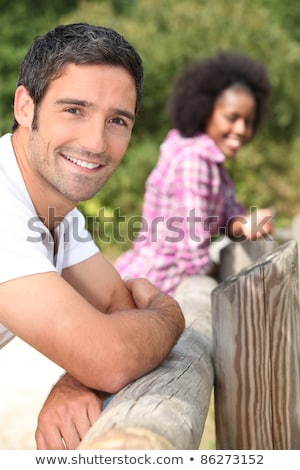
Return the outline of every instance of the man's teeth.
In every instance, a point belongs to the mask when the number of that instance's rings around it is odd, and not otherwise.
[[[65,158],[73,163],[78,165],[79,166],[83,168],[92,169],[98,168],[100,166],[99,164],[91,163],[74,158],[69,156],[65,155]]]

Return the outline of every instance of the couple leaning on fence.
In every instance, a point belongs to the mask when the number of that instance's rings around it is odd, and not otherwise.
[[[186,327],[180,305],[172,296],[183,277],[195,274],[214,274],[215,268],[208,255],[209,242],[221,227],[227,227],[229,236],[253,238],[272,231],[272,217],[268,210],[256,210],[255,221],[262,230],[253,234],[253,214],[248,215],[235,199],[233,185],[223,165],[225,159],[234,157],[242,145],[253,137],[262,119],[270,86],[262,65],[242,55],[224,52],[189,65],[178,79],[169,103],[170,118],[173,126],[162,145],[160,158],[147,183],[143,216],[150,222],[156,217],[178,216],[183,221],[181,243],[168,242],[168,225],[163,223],[154,244],[150,233],[117,261],[116,268],[104,258],[85,228],[84,218],[76,207],[77,203],[93,197],[113,174],[128,146],[140,103],[143,83],[143,66],[139,54],[120,34],[109,28],[79,23],[59,26],[34,41],[21,63],[14,101],[14,124],[11,132],[0,138],[0,200],[2,223],[0,235],[1,264],[0,295],[0,348],[17,335],[66,371],[51,391],[38,417],[36,440],[38,449],[75,449],[100,414],[105,398],[162,364]],[[187,236],[187,215],[192,210],[201,221],[213,216],[208,228],[196,223],[196,241]],[[209,97],[204,89],[209,85]]]

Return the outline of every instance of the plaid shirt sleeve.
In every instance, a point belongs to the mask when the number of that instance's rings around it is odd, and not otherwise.
[[[246,210],[244,206],[239,203],[236,198],[236,192],[232,181],[228,173],[223,166],[220,169],[221,173],[222,185],[224,192],[224,198],[225,220],[228,222],[232,218],[236,216],[246,215]]]

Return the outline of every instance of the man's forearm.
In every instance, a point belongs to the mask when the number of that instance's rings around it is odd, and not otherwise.
[[[119,329],[120,335],[118,341],[119,354],[111,357],[111,361],[110,388],[104,390],[114,393],[131,381],[148,372],[159,365],[165,358],[179,338],[185,327],[184,317],[178,304],[175,300],[161,293],[157,293],[150,300],[148,304],[145,308],[115,312],[110,316],[113,323],[113,329]],[[112,377],[112,371],[115,371],[114,381]],[[118,356],[117,364],[115,360]]]

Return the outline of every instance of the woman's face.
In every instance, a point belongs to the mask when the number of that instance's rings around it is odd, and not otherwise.
[[[211,115],[208,119],[205,131],[208,136],[214,141],[221,151],[227,157],[234,157],[237,153],[243,144],[249,141],[253,135],[253,127],[256,115],[256,105],[255,100],[251,92],[241,86],[234,86],[224,90],[217,98]]]

